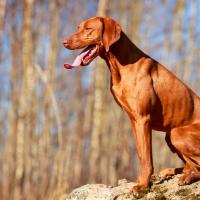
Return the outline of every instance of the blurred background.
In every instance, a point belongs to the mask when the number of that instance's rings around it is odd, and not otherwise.
[[[200,0],[127,0],[121,1],[113,0],[0,0],[0,7],[0,199],[7,200],[17,200],[64,199],[64,194],[81,185],[88,183],[102,183],[110,185],[115,185],[119,179],[126,178],[134,181],[139,171],[132,133],[128,117],[115,102],[110,92],[110,73],[105,63],[99,58],[92,62],[88,67],[69,70],[63,69],[63,63],[72,61],[78,53],[64,49],[62,43],[65,38],[75,31],[78,24],[83,20],[97,15],[104,16],[110,16],[116,20],[133,42],[145,52],[166,66],[200,94]],[[153,135],[154,167],[156,173],[166,167],[175,166],[181,166],[181,162],[169,150],[164,140],[165,133],[159,134],[155,131]]]

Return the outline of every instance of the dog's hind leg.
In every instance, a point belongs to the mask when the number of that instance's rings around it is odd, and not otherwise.
[[[163,178],[171,176],[182,173],[183,171],[183,167],[179,168],[167,168],[163,170],[159,173],[159,177]],[[177,151],[177,149],[172,145],[170,137],[170,133],[166,133],[166,135],[165,140],[167,144],[171,151],[171,152],[176,153],[183,162],[185,162],[183,158]]]
[[[183,174],[180,178],[179,181],[179,185],[182,185],[189,184],[195,181],[200,180],[200,123],[193,123],[195,124],[188,125],[183,127],[175,128],[171,131],[170,135],[170,139],[172,144],[175,148],[177,151],[179,155],[185,162],[185,166],[183,170]]]

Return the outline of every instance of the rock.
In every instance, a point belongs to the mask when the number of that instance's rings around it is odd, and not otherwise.
[[[200,200],[200,181],[194,183],[189,185],[181,186],[178,185],[178,177],[181,175],[177,175],[170,179],[166,180],[162,180],[156,181],[152,184],[151,188],[148,188],[139,192],[137,197],[134,197],[131,193],[131,188],[137,183],[129,182],[125,179],[118,181],[119,186],[112,187],[101,184],[88,184],[78,188],[72,191],[65,200],[133,200],[137,199],[146,200],[168,200],[166,199],[173,200]]]

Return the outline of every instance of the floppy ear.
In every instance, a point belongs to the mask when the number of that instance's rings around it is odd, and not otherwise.
[[[121,28],[119,24],[118,24],[113,20],[107,17],[105,18],[103,18],[103,36],[102,40],[104,47],[107,53],[109,50],[110,46],[116,42],[116,41],[120,39],[121,32]]]

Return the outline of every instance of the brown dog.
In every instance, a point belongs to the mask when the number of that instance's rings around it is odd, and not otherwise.
[[[200,179],[200,98],[188,87],[173,74],[162,65],[144,53],[134,45],[122,31],[120,26],[113,20],[109,18],[95,17],[82,22],[78,27],[78,31],[64,41],[64,46],[69,49],[78,49],[86,47],[77,57],[72,64],[64,64],[65,68],[70,68],[87,65],[98,55],[106,61],[111,73],[111,90],[116,100],[128,114],[132,124],[137,151],[140,163],[141,170],[139,178],[139,183],[133,188],[133,192],[137,192],[142,189],[148,186],[151,176],[153,172],[151,135],[152,129],[166,132],[166,140],[168,145],[173,152],[176,152],[185,164],[182,170],[183,174],[179,180],[179,185],[189,184],[192,182]],[[177,169],[172,168],[164,170],[161,174],[163,176],[172,175],[176,173]]]

